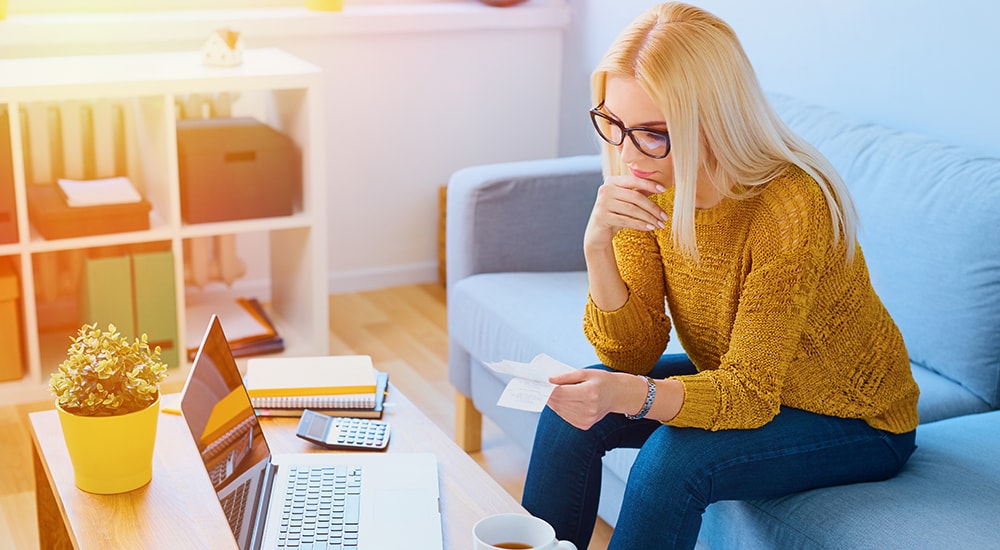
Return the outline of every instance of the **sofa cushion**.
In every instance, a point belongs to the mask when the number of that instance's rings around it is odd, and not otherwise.
[[[471,276],[457,282],[449,295],[449,319],[463,319],[461,323],[449,323],[449,337],[461,345],[476,359],[487,361],[508,360],[529,361],[536,355],[543,352],[571,366],[586,367],[600,362],[583,332],[583,317],[588,294],[588,279],[585,271],[564,272],[484,273]],[[673,333],[665,353],[684,353],[676,337]]]
[[[449,337],[468,350],[474,359],[486,361],[512,360],[517,361],[529,361],[537,354],[543,352],[569,365],[583,367],[600,362],[582,331],[583,316],[587,297],[587,277],[584,271],[562,272],[485,273],[474,275],[458,281],[451,290],[449,297],[449,319],[463,319],[463,322],[449,324]]]
[[[948,419],[917,428],[917,449],[899,474],[887,481],[825,488],[772,500],[745,502],[724,501],[710,505],[704,516],[700,537],[712,549],[741,548],[823,549],[868,548],[995,548],[1000,540],[1000,523],[996,522],[1000,489],[1000,472],[995,461],[1000,454],[1000,410]]]
[[[912,362],[958,382],[992,407],[1000,407],[1000,222],[1000,159],[978,157],[966,151],[923,137],[860,122],[833,111],[781,95],[770,96],[777,111],[792,128],[829,158],[846,182],[858,208],[861,224],[859,235],[874,287],[902,331]]]
[[[920,389],[920,394],[918,404],[918,415],[921,423],[927,423],[966,414],[971,414],[990,411],[988,404],[955,381],[915,364],[911,363],[911,371]]]

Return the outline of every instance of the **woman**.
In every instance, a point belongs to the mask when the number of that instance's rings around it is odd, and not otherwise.
[[[856,236],[856,214],[844,183],[823,155],[790,131],[770,107],[734,31],[717,17],[686,4],[668,3],[653,8],[633,22],[615,42],[594,74],[592,122],[603,141],[605,182],[599,191],[583,241],[590,284],[583,329],[604,365],[561,375],[540,418],[522,503],[533,514],[553,523],[559,537],[587,548],[596,517],[603,453],[618,446],[640,448],[630,474],[610,549],[694,548],[705,508],[714,501],[772,498],[823,486],[887,479],[898,472],[914,449],[918,394],[901,334],[873,290]],[[673,324],[688,356],[662,356]]]

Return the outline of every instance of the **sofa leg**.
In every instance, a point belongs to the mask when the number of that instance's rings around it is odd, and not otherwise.
[[[455,437],[457,445],[468,453],[480,451],[481,445],[482,413],[475,408],[472,399],[456,392],[456,426]]]

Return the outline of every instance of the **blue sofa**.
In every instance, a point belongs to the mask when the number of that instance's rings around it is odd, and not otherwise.
[[[900,327],[910,353],[912,369],[921,390],[916,451],[900,475],[884,482],[821,489],[773,500],[715,503],[706,511],[699,544],[712,550],[735,548],[929,548],[1000,548],[1000,159],[986,158],[927,138],[874,125],[788,97],[772,95],[773,105],[790,126],[829,157],[849,185],[861,216],[860,238],[875,288]],[[471,167],[455,172],[448,184],[446,228],[450,379],[457,391],[457,441],[469,451],[477,448],[483,413],[526,449],[531,449],[537,415],[503,408],[495,404],[506,380],[483,367],[482,361],[506,359],[527,361],[542,351],[572,366],[582,367],[599,362],[581,330],[587,287],[581,244],[584,229],[601,177],[598,157],[588,156]],[[600,516],[614,526],[634,451],[618,449],[605,457]],[[675,340],[666,352],[682,352]]]

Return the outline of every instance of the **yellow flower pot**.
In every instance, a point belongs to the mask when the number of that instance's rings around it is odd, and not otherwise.
[[[113,494],[127,492],[148,484],[152,477],[152,461],[160,402],[159,397],[152,405],[140,411],[118,416],[79,416],[64,411],[57,403],[58,415],[74,471],[75,484],[83,491],[100,494]]]

